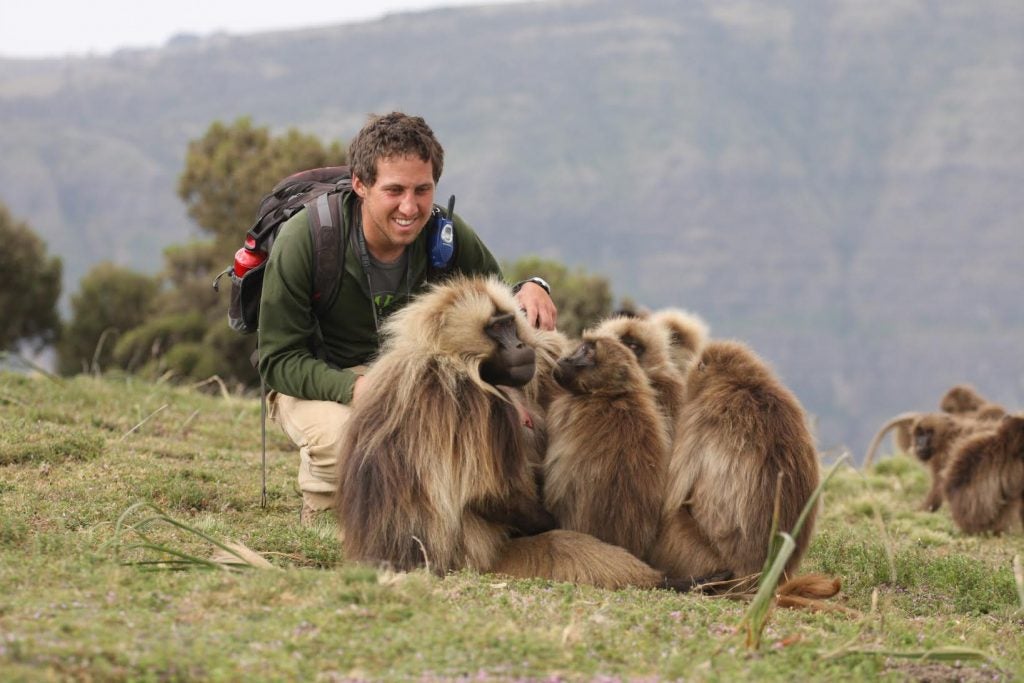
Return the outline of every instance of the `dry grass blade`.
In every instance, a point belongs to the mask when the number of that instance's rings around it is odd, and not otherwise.
[[[873,502],[873,517],[878,528],[881,536],[889,570],[889,582],[894,585],[897,583],[897,572],[894,546],[878,505]]]
[[[113,541],[116,556],[121,564],[138,566],[150,570],[162,569],[181,570],[192,568],[233,570],[241,568],[276,568],[263,557],[240,543],[232,542],[223,542],[197,529],[172,518],[155,505],[144,501],[132,505],[121,514],[117,521]],[[153,541],[146,533],[146,528],[157,523],[164,523],[203,539],[218,549],[210,559],[195,556],[176,549],[166,544]],[[121,560],[121,552],[132,550],[142,550],[157,553],[156,559],[132,560]],[[130,525],[125,521],[133,514],[148,508],[156,513]],[[141,538],[143,542],[126,545],[122,543],[122,534],[130,531]]]
[[[737,578],[705,582],[700,585],[701,590],[707,593],[706,597],[713,599],[722,598],[746,601],[752,599],[758,585],[761,573],[757,573]]]
[[[217,374],[199,382],[190,385],[190,388],[195,389],[201,388],[212,383],[216,383],[219,387],[222,397],[226,400],[230,399],[231,395],[222,379]]]
[[[189,427],[193,421],[198,415],[200,410],[196,408],[182,424],[179,430],[182,435],[186,434]]]
[[[219,550],[212,555],[210,561],[223,565],[240,566],[245,565],[256,568],[265,569],[275,569],[277,568],[261,555],[240,543],[234,542],[226,542],[225,545],[232,550],[230,551]]]
[[[425,546],[421,540],[417,536],[412,536],[412,539],[418,544],[424,559],[425,567],[426,571],[430,574],[431,566],[430,559]]]
[[[158,413],[169,407],[169,404],[164,404],[147,416],[141,421],[125,433],[121,438],[122,441],[137,430]]]
[[[110,327],[103,330],[97,342],[92,358],[90,369],[92,374],[97,377],[101,375],[102,371],[99,363],[99,359],[102,353],[108,335],[113,334],[117,334],[120,332],[116,328]]]

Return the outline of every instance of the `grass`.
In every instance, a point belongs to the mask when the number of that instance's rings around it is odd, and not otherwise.
[[[1012,680],[1024,678],[1024,589],[1013,572],[1024,553],[1024,534],[967,538],[957,531],[945,510],[929,514],[919,509],[928,485],[928,473],[905,455],[882,455],[866,474],[842,464],[824,490],[816,534],[801,569],[840,576],[844,590],[831,601],[846,611],[773,610],[767,617],[757,648],[747,648],[742,623],[750,604],[726,599],[631,590],[615,592],[542,581],[522,581],[465,572],[439,579],[422,572],[390,574],[347,564],[329,518],[310,528],[300,527],[295,450],[274,427],[268,433],[268,504],[261,508],[259,400],[120,378],[64,380],[0,373],[0,679],[7,681],[68,680],[138,681],[247,680],[714,680]],[[263,554],[277,570],[227,569],[186,562],[175,571],[152,571],[164,548],[204,561],[231,540]]]

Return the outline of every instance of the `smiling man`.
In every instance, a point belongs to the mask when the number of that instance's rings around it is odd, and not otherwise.
[[[395,112],[371,118],[348,147],[353,189],[340,197],[344,263],[335,300],[314,308],[314,249],[305,208],[282,225],[265,270],[260,311],[260,373],[273,390],[268,398],[271,416],[300,449],[299,486],[303,496],[302,520],[307,523],[316,512],[331,508],[337,479],[336,468],[350,402],[357,400],[366,382],[363,374],[380,346],[378,331],[383,319],[401,307],[432,281],[452,272],[502,276],[497,261],[475,233],[458,215],[452,215],[455,251],[448,268],[436,269],[430,264],[429,232],[440,216],[433,199],[443,167],[444,151],[424,119]],[[546,283],[538,277],[516,284],[516,297],[532,324],[547,329],[554,329],[557,312]]]

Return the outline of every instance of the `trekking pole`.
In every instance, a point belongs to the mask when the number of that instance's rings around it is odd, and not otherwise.
[[[262,448],[261,461],[262,476],[261,497],[261,508],[266,508],[267,504],[267,477],[266,454],[266,421],[267,417],[266,396],[266,387],[262,373],[260,373],[261,385],[261,444]]]

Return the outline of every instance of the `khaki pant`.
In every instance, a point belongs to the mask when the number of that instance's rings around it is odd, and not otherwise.
[[[347,405],[331,401],[299,399],[272,391],[268,396],[268,415],[299,448],[298,484],[305,506],[315,511],[326,510],[334,507],[334,496],[338,481],[337,471],[344,429],[352,409]]]

